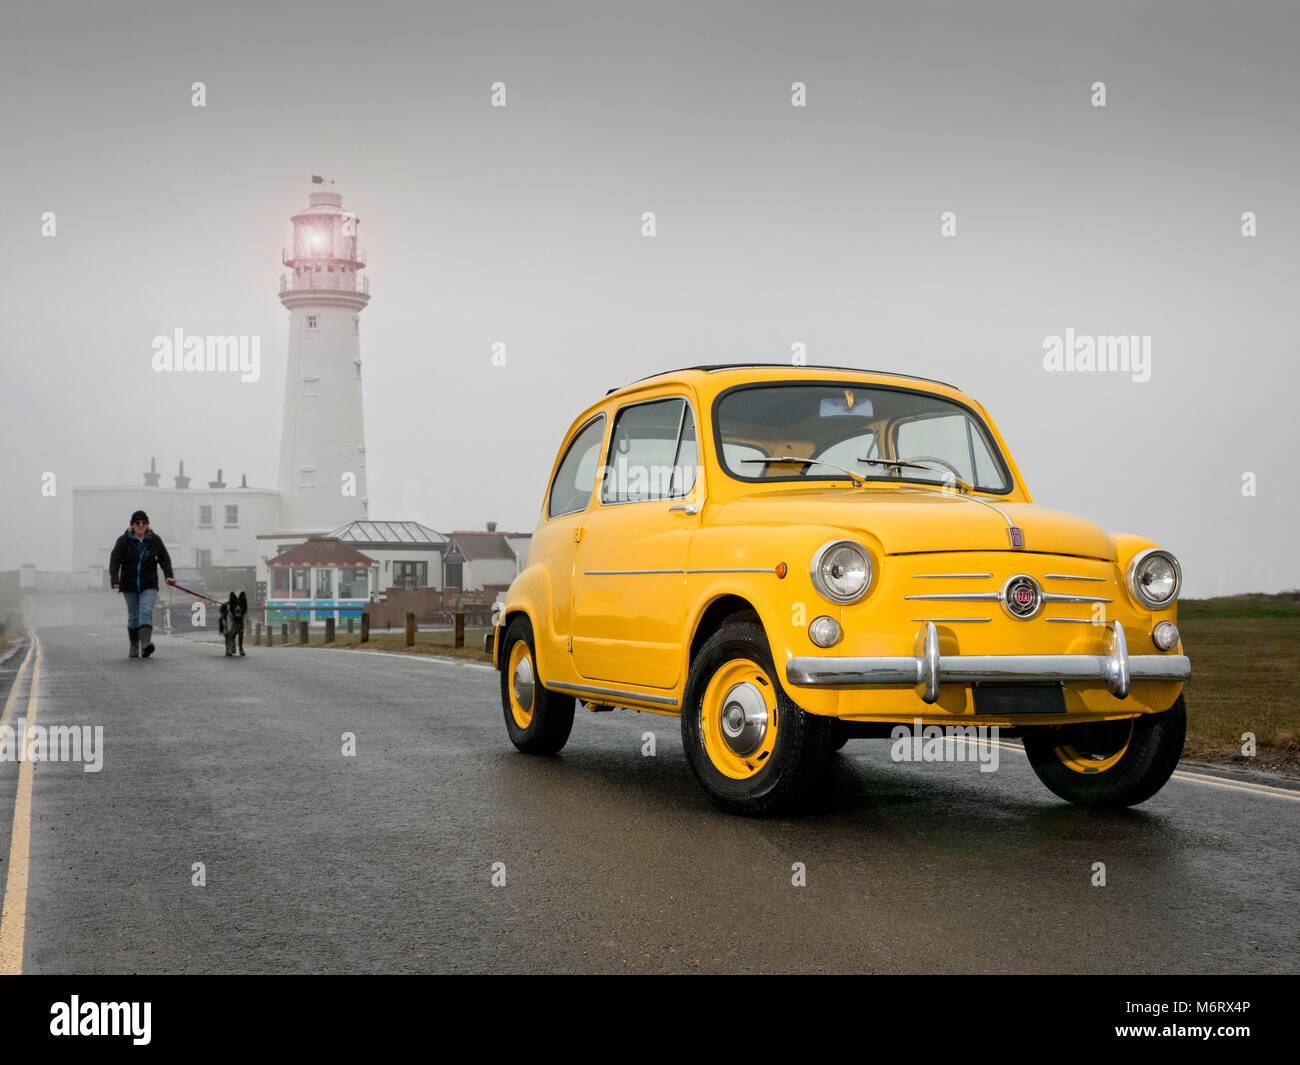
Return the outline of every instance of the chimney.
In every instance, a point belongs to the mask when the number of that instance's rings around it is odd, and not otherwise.
[[[158,486],[161,475],[156,471],[156,457],[151,457],[150,466],[150,471],[143,473],[144,481],[146,486]]]
[[[245,489],[248,487],[247,482],[247,478],[246,474],[241,474],[241,483],[240,487]]]
[[[174,479],[176,489],[188,489],[190,478],[184,475],[183,466],[183,460],[179,462],[178,474]]]
[[[496,532],[497,526],[497,522],[493,521],[487,521],[486,527],[488,532]]]
[[[208,483],[209,488],[218,489],[225,488],[226,484],[222,478],[223,472],[219,467],[217,474],[217,479]]]

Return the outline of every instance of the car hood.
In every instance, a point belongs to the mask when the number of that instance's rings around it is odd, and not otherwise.
[[[862,530],[877,539],[887,554],[931,552],[1011,550],[1007,521],[997,511],[1002,512],[1022,530],[1024,551],[1115,560],[1115,550],[1110,536],[1097,525],[1075,515],[1029,503],[1009,503],[989,498],[996,511],[966,495],[893,485],[884,489],[808,488],[756,493],[722,505],[712,519],[719,524],[770,524],[775,521],[838,526]]]

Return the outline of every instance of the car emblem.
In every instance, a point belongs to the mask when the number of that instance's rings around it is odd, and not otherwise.
[[[1024,549],[1024,542],[1023,531],[1019,526],[1011,525],[1007,527],[1011,549]]]
[[[1037,615],[1043,604],[1041,591],[1036,581],[1027,575],[1020,574],[1010,577],[1003,586],[1001,596],[1004,608],[1012,617],[1021,620],[1028,620]]]

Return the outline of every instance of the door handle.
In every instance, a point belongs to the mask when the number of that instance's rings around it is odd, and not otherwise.
[[[687,515],[694,515],[698,513],[698,506],[694,504],[678,504],[670,507],[668,512],[681,512]]]

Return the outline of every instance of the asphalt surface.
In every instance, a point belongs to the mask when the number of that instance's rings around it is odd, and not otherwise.
[[[504,734],[496,674],[482,666],[426,657],[249,645],[247,658],[227,659],[214,637],[160,636],[154,659],[129,661],[116,601],[88,625],[36,625],[42,654],[37,723],[103,726],[104,766],[97,774],[67,762],[34,766],[24,973],[655,972],[1271,973],[1300,971],[1300,801],[1181,774],[1139,809],[1091,814],[1059,802],[1038,782],[1021,753],[1007,748],[993,774],[969,763],[892,764],[886,741],[852,741],[836,759],[820,809],[796,817],[753,821],[716,812],[689,774],[676,718],[622,711],[595,715],[579,709],[570,743],[558,758],[519,755]],[[0,761],[0,891],[5,882],[19,765]],[[21,654],[0,669],[2,701]],[[793,863],[804,863],[806,887],[792,885]],[[345,732],[356,735],[356,756],[342,755]],[[1093,886],[1095,862],[1105,863],[1106,887]],[[655,734],[656,754],[642,755],[645,732]],[[494,863],[504,863],[505,886],[493,886]],[[206,885],[194,886],[194,863],[204,863]]]

